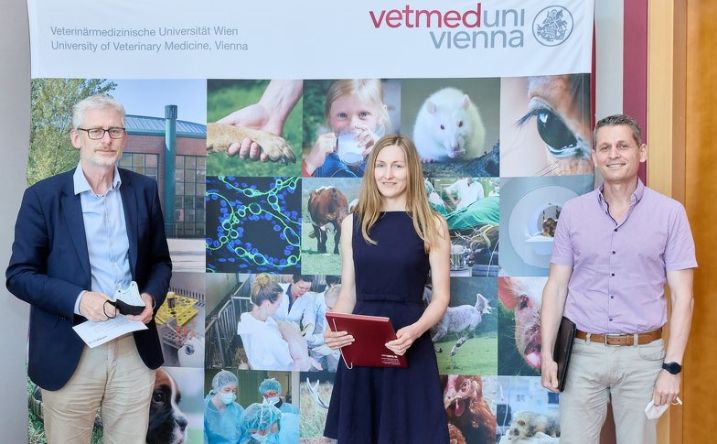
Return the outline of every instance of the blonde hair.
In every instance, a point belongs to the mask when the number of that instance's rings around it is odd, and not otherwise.
[[[406,210],[412,220],[414,228],[417,234],[424,242],[426,253],[432,246],[440,235],[436,221],[440,217],[429,205],[424,185],[421,162],[413,142],[406,137],[398,135],[384,136],[376,142],[368,158],[359,196],[359,202],[353,211],[361,225],[361,232],[365,241],[373,245],[377,244],[370,236],[371,229],[378,219],[382,208],[382,196],[379,192],[374,174],[376,160],[380,152],[387,147],[396,146],[402,149],[406,160],[406,167],[408,172],[406,194]]]
[[[336,100],[342,97],[350,95],[354,95],[363,103],[376,109],[377,118],[379,123],[384,125],[386,132],[390,132],[390,120],[385,106],[383,100],[383,88],[381,80],[377,79],[344,79],[332,82],[326,94],[324,113],[327,123],[330,118],[331,107]]]
[[[254,305],[259,306],[265,301],[269,301],[271,303],[275,303],[278,299],[283,290],[279,284],[273,281],[269,275],[265,273],[261,273],[255,277],[251,290],[251,301]]]

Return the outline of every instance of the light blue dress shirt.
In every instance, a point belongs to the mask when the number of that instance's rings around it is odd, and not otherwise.
[[[93,192],[86,178],[80,165],[78,165],[73,175],[74,189],[75,195],[80,195],[82,212],[91,273],[91,290],[104,293],[112,298],[117,289],[126,289],[132,280],[129,262],[129,244],[120,190],[121,179],[116,166],[112,185],[104,195],[98,195]],[[75,313],[80,315],[79,306],[82,293],[79,294],[75,304]]]

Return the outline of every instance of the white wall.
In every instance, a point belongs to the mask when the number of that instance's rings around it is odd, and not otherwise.
[[[14,222],[26,182],[25,174],[28,149],[30,113],[30,75],[29,42],[26,3],[21,0],[0,0],[0,88],[0,132],[3,142],[0,146],[0,183],[2,187],[0,202],[0,269],[4,272],[8,263],[13,239]],[[26,443],[27,429],[27,408],[25,356],[29,306],[12,296],[2,284],[0,288],[0,299],[2,306],[0,313],[0,349],[2,353],[0,360],[0,380],[2,384],[2,401],[0,405],[0,441],[10,443]]]

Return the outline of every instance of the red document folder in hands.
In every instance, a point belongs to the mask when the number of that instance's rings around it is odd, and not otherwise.
[[[339,348],[347,368],[351,369],[353,366],[376,367],[391,367],[406,368],[408,364],[405,356],[400,356],[395,354],[384,345],[388,342],[397,338],[389,319],[385,317],[359,315],[328,312],[326,316],[329,327],[332,331],[345,331],[354,338],[354,342],[349,345]]]

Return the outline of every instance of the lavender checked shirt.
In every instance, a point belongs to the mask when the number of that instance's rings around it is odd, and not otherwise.
[[[569,283],[564,315],[576,323],[578,329],[591,333],[640,333],[655,330],[666,323],[666,302],[664,292],[666,272],[697,267],[694,243],[684,208],[680,203],[646,187],[638,178],[638,185],[631,197],[631,205],[623,222],[618,224],[609,214],[607,204],[600,189],[570,200],[563,205],[555,235],[551,263],[573,267]]]

